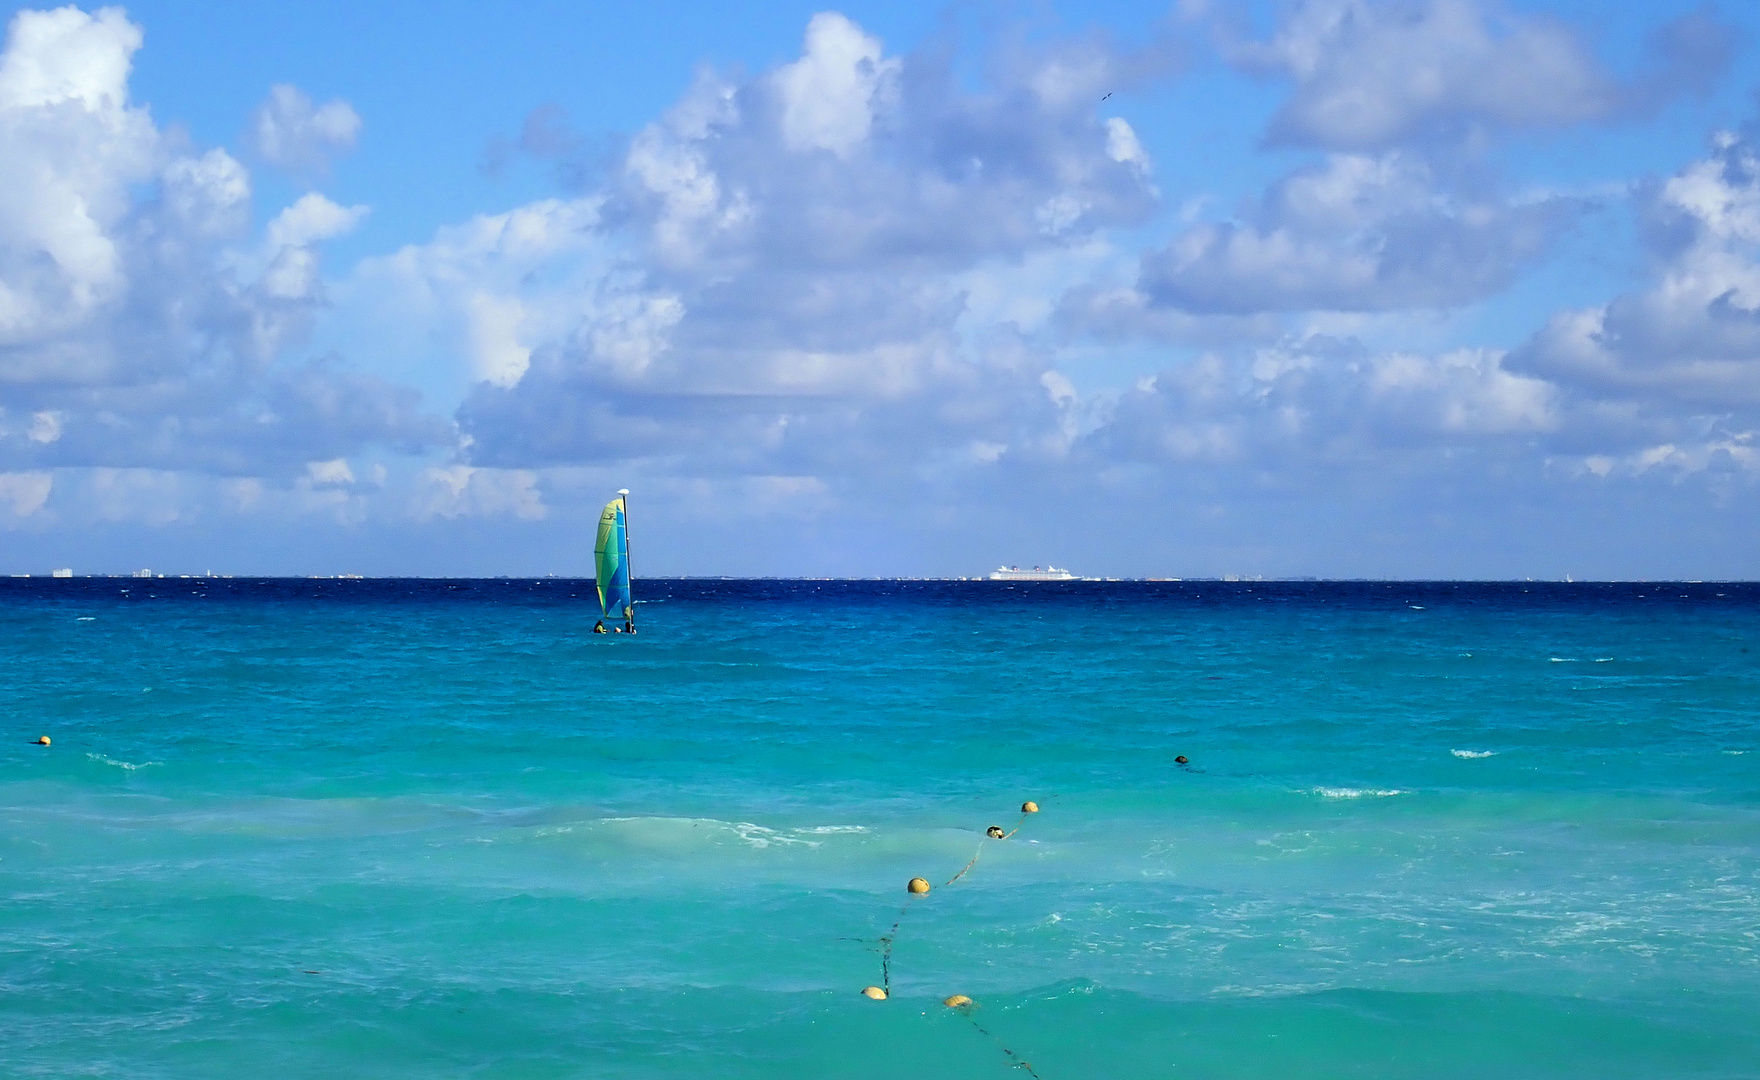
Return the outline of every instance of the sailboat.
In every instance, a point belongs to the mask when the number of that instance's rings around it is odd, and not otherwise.
[[[604,619],[624,618],[626,624],[618,632],[634,633],[627,522],[627,489],[620,489],[615,498],[606,504],[601,514],[594,551],[597,591],[601,607],[601,617],[593,633],[606,633]]]

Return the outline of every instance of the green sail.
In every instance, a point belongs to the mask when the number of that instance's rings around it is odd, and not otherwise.
[[[630,582],[625,497],[621,494],[604,506],[599,524],[595,549],[595,561],[597,588],[603,618],[622,618],[633,621],[633,605]]]

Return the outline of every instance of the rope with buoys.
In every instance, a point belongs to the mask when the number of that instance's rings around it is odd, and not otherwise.
[[[932,888],[927,878],[913,877],[907,884],[907,899],[889,930],[877,940],[881,957],[883,979],[879,987],[869,987],[862,992],[875,1000],[882,1000],[890,995],[890,963],[893,946],[899,929],[910,909],[913,899],[929,894]],[[988,839],[1008,839],[1018,832],[1028,817],[1040,810],[1036,802],[1029,800],[1022,804],[1020,821],[1013,830],[1004,834],[999,826],[991,826],[985,831]],[[962,869],[943,885],[953,885],[975,865],[983,849],[981,844],[978,852]],[[873,988],[881,991],[879,997],[868,993]]]
[[[945,1006],[961,1014],[975,1029],[993,1042],[1002,1052],[1012,1067],[1020,1068],[1036,1080],[1040,1080],[1039,1075],[1028,1061],[1022,1058],[999,1038],[979,1023],[975,1015],[977,1004],[969,997],[962,994],[955,994],[942,1001]]]
[[[1039,812],[1037,803],[1029,800],[1022,805],[1021,817],[1014,829],[1005,833],[1000,826],[992,825],[986,831],[986,836],[991,839],[1008,839],[1017,833],[1031,814]],[[975,866],[985,847],[981,844],[977,851],[969,862],[945,884],[950,885],[956,882]]]
[[[878,941],[882,967],[882,983],[877,986],[870,985],[861,991],[862,995],[873,1000],[887,1000],[890,996],[890,964],[892,951],[899,929],[914,902],[932,891],[931,883],[924,877],[913,877],[906,883],[907,898],[892,926]],[[971,998],[962,994],[955,994],[942,1001],[945,1006],[958,1012],[979,1032],[994,1043],[1001,1051],[1012,1067],[1023,1069],[1035,1080],[1039,1080],[1039,1075],[1030,1064],[979,1023],[974,1014],[977,1007]],[[1039,812],[1038,803],[1028,800],[1021,805],[1021,816],[1014,828],[1005,832],[1000,825],[991,825],[985,831],[986,840],[1006,840],[1018,833],[1030,816]],[[975,867],[985,849],[982,841],[977,851],[961,870],[944,883],[944,887],[953,885]]]

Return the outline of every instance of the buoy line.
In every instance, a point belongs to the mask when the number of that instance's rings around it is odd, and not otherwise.
[[[1017,833],[1031,814],[1039,812],[1037,803],[1030,800],[1022,804],[1021,817],[1014,829],[1005,833],[1000,826],[992,825],[986,831],[986,836],[991,839],[1008,839]],[[978,850],[967,864],[945,884],[950,886],[957,881],[976,865],[985,847],[981,843]]]
[[[896,936],[914,900],[931,892],[932,886],[926,878],[914,877],[907,882],[907,899],[890,929],[877,940],[882,964],[882,982],[879,987],[870,987],[863,990],[863,994],[875,1000],[883,1000],[890,995],[890,959]],[[1017,833],[1031,815],[1040,811],[1037,802],[1029,800],[1021,805],[1021,818],[1013,830],[1004,834],[999,826],[991,826],[985,831],[988,839],[1008,839]],[[983,851],[983,844],[964,867],[945,883],[944,887],[955,883],[976,864]],[[867,992],[875,989],[881,991],[878,996]]]
[[[1022,1069],[1035,1080],[1042,1080],[1031,1064],[1022,1058],[999,1038],[979,1023],[975,1017],[976,1003],[964,994],[956,994],[944,1000],[943,1004],[962,1015],[976,1030],[992,1041],[1005,1056],[1011,1067]]]
[[[907,898],[892,926],[878,941],[882,967],[882,982],[879,986],[869,985],[860,992],[864,996],[876,1002],[890,998],[890,959],[897,934],[914,902],[930,894],[933,888],[927,878],[913,877],[906,883]],[[1011,1067],[1021,1069],[1036,1080],[1042,1080],[1031,1065],[980,1023],[974,1015],[978,1005],[966,994],[953,994],[942,1001],[944,1006],[957,1012],[1000,1050]],[[1006,840],[1018,833],[1030,816],[1039,812],[1038,803],[1028,800],[1021,805],[1021,818],[1012,830],[1005,832],[999,825],[991,825],[985,831],[986,840]],[[983,852],[985,845],[981,842],[977,852],[943,887],[953,885],[974,868]]]

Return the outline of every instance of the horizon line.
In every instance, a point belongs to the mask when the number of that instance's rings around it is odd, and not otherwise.
[[[632,579],[639,581],[737,581],[985,583],[1042,586],[1125,583],[1146,584],[1545,584],[1756,584],[1760,579],[1740,578],[1622,578],[1530,577],[1348,577],[1243,575],[1074,577],[1063,581],[1000,581],[973,575],[750,575],[728,574],[659,574]],[[240,574],[190,573],[145,575],[139,572],[75,574],[65,572],[33,573],[9,573],[3,580],[272,581],[594,581],[591,575],[567,574],[517,575],[389,574]]]

